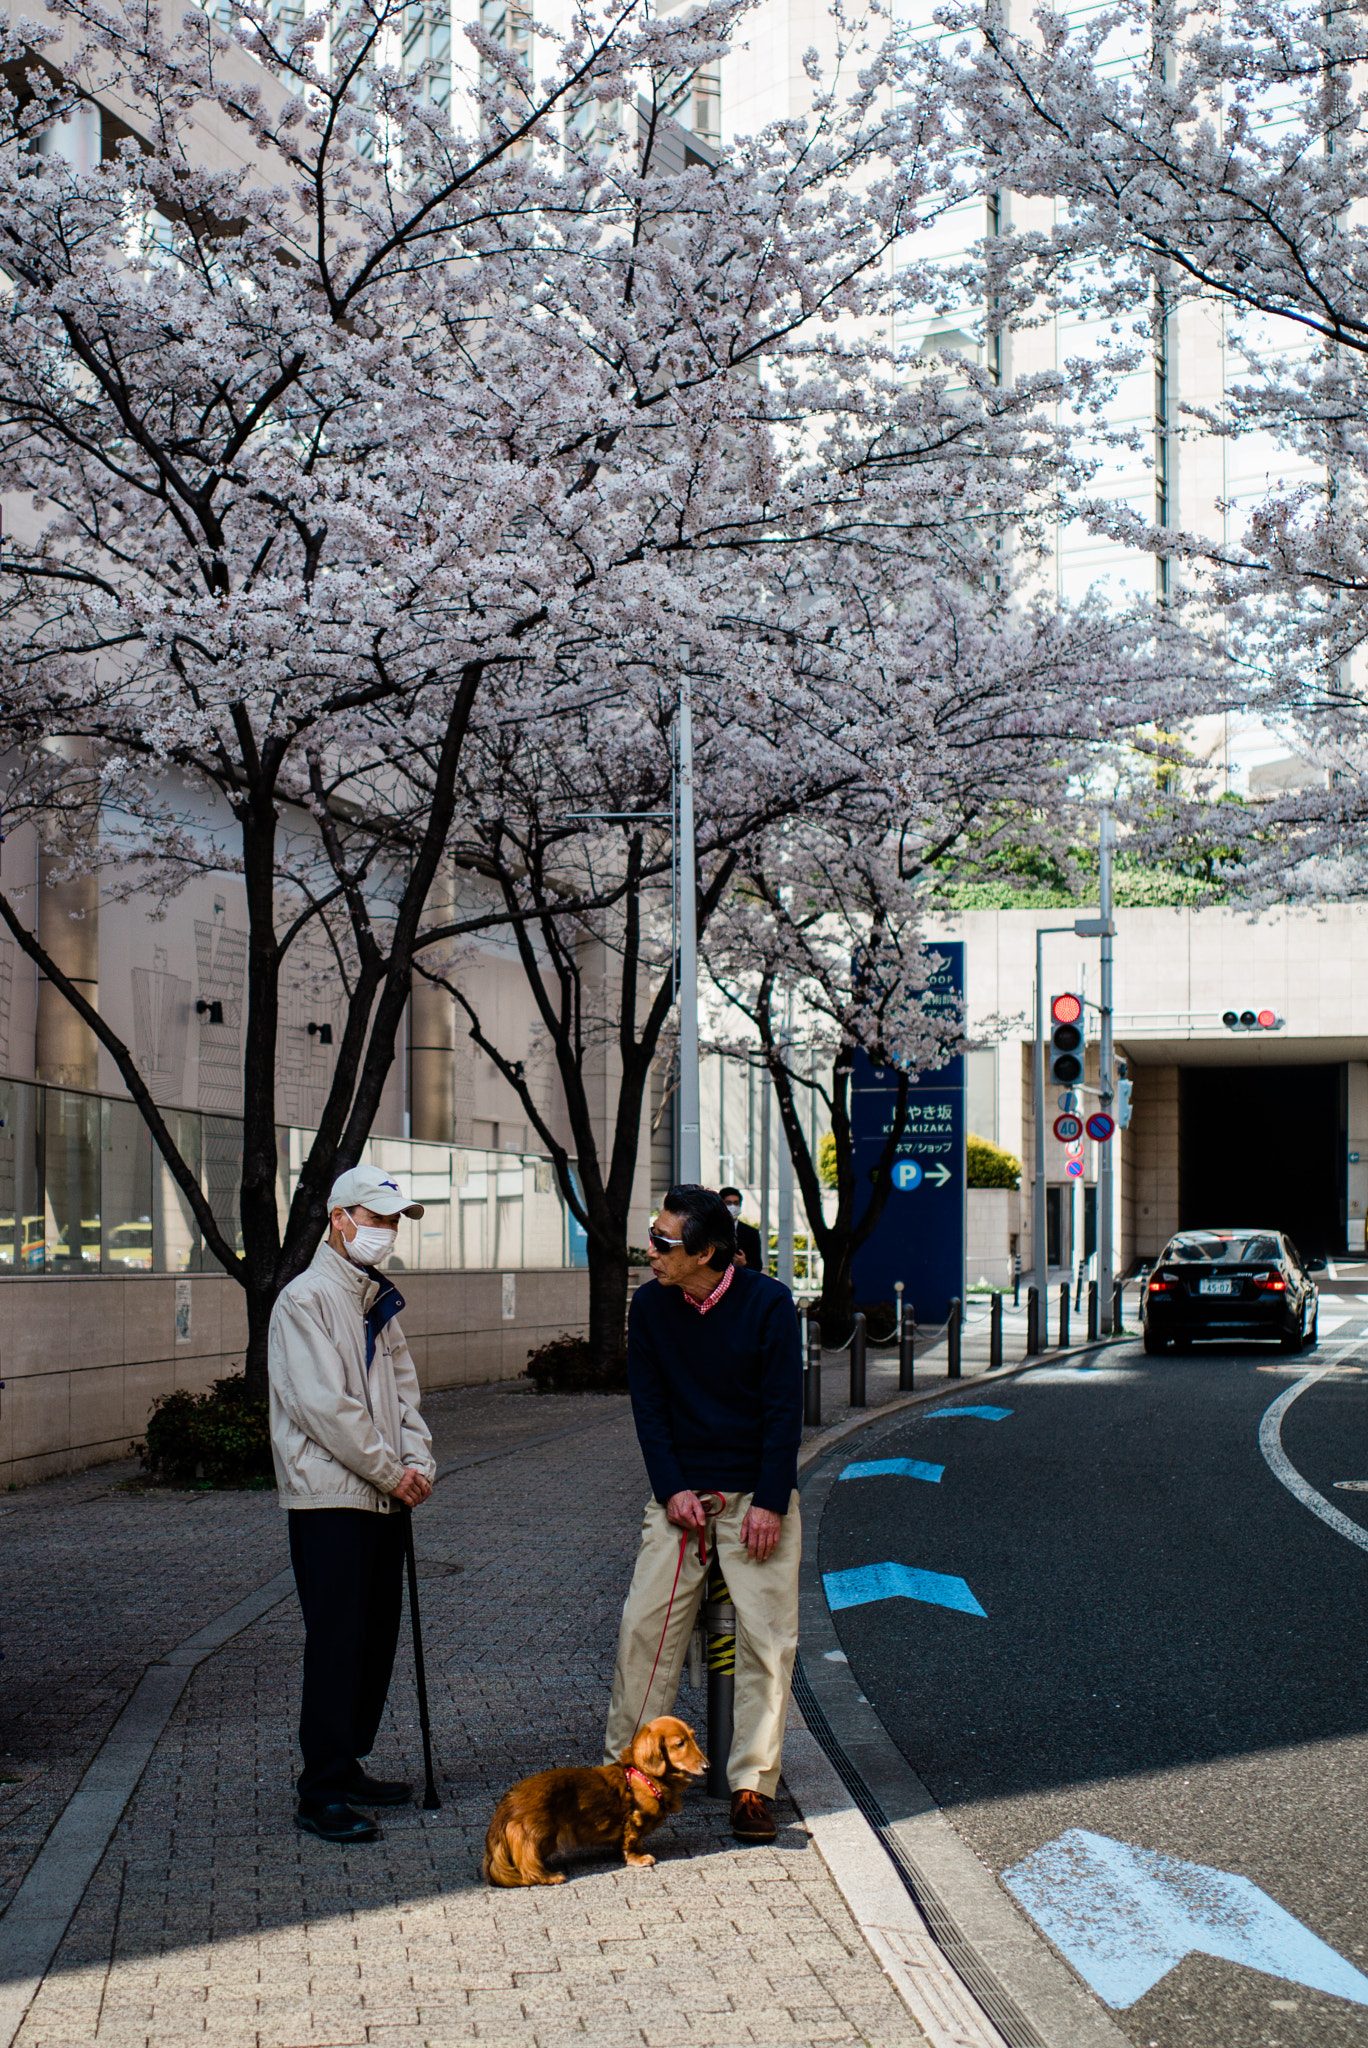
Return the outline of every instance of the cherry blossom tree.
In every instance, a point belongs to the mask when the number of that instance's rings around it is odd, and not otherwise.
[[[1136,829],[1225,844],[1224,882],[1254,898],[1360,892],[1366,879],[1361,850],[1368,810],[1363,683],[1368,611],[1368,215],[1368,145],[1364,133],[1368,23],[1361,8],[1318,10],[1287,3],[1150,7],[1126,0],[1083,18],[951,1],[937,16],[943,34],[917,51],[923,82],[943,94],[960,132],[952,150],[960,175],[1007,195],[1011,231],[982,242],[973,267],[1007,320],[1027,324],[1056,312],[1083,314],[1142,358],[1162,333],[1183,331],[1208,366],[1226,352],[1225,389],[1183,401],[1171,430],[1195,451],[1204,437],[1266,437],[1268,484],[1254,496],[1169,529],[1098,503],[1086,508],[1098,527],[1168,558],[1181,574],[1180,594],[1227,657],[1227,678],[1195,712],[1230,700],[1262,716],[1309,765],[1302,788],[1235,810],[1182,800],[1202,780],[1196,766],[1178,782],[1160,828],[1137,807]]]
[[[720,0],[660,22],[635,3],[510,52],[476,30],[448,109],[435,66],[406,71],[398,4],[368,0],[293,27],[253,0],[223,22],[192,10],[175,27],[149,5],[53,0],[42,23],[5,30],[3,252],[11,293],[0,341],[0,488],[17,511],[0,570],[6,805],[11,823],[30,815],[113,889],[172,892],[205,872],[239,876],[248,907],[241,1250],[210,1206],[125,1044],[40,941],[21,902],[0,894],[0,917],[110,1054],[214,1255],[247,1291],[249,1377],[260,1383],[271,1302],[313,1252],[334,1173],[356,1159],[376,1112],[416,965],[498,917],[521,929],[544,911],[526,896],[458,919],[441,906],[452,853],[489,813],[467,752],[497,762],[501,734],[540,728],[678,671],[682,649],[720,691],[768,689],[804,745],[803,706],[820,705],[821,757],[796,777],[803,796],[839,787],[835,756],[891,757],[898,720],[861,582],[893,583],[919,561],[970,586],[998,574],[1007,530],[1024,550],[1070,474],[1058,376],[1004,388],[980,370],[931,364],[909,379],[882,340],[896,305],[937,300],[935,267],[891,259],[948,196],[926,147],[935,116],[896,87],[897,49],[846,36],[842,90],[815,87],[813,117],[736,144],[713,173],[664,152],[662,108],[737,27],[741,0]],[[332,1086],[283,1231],[276,1210],[275,1063],[282,972],[309,934],[331,947],[346,1003]],[[83,162],[62,136],[94,118],[100,143]],[[757,824],[794,808],[769,789],[743,817]],[[205,829],[204,793],[225,799],[228,831]],[[630,132],[603,137],[613,106]]]
[[[894,778],[864,777],[834,805],[811,807],[751,838],[737,867],[736,880],[709,932],[707,967],[737,1030],[719,1029],[717,1047],[750,1056],[757,1046],[771,1082],[811,1236],[824,1260],[819,1316],[828,1341],[843,1341],[853,1323],[853,1258],[877,1227],[888,1201],[911,1081],[960,1048],[962,1022],[925,995],[935,948],[923,935],[936,883],[1036,851],[1059,852],[1087,828],[1097,786],[1114,787],[1145,711],[1184,700],[1206,667],[1201,648],[1142,612],[1127,617],[1089,606],[1075,613],[1038,603],[1000,608],[941,585],[900,601],[898,626],[906,700],[919,714]],[[867,1185],[856,1180],[850,1078],[859,1051],[902,1075],[882,1153]],[[803,1098],[816,1090],[834,1141],[835,1205],[829,1216]]]
[[[334,1172],[357,1157],[377,1107],[418,953],[459,934],[428,909],[457,816],[460,756],[477,726],[535,717],[556,689],[610,673],[623,641],[695,613],[694,559],[741,567],[859,498],[858,479],[814,491],[796,450],[811,388],[838,417],[845,386],[835,352],[797,340],[807,326],[860,308],[919,186],[921,157],[876,50],[848,104],[830,104],[809,135],[783,132],[742,149],[714,176],[660,160],[661,108],[682,75],[716,55],[739,10],[727,1],[662,25],[636,4],[538,40],[534,63],[471,31],[464,90],[446,112],[430,69],[405,74],[400,6],[375,0],[291,28],[263,4],[169,24],[155,8],[55,0],[42,23],[4,31],[4,265],[11,292],[0,347],[0,487],[18,509],[3,563],[3,735],[8,819],[64,825],[71,862],[113,865],[112,885],[174,891],[196,872],[235,872],[249,904],[240,1251],[209,1205],[124,1044],[4,896],[0,917],[111,1055],[215,1256],[247,1290],[250,1378],[260,1381],[271,1301],[313,1251]],[[348,996],[333,1085],[283,1234],[276,1211],[274,1067],[283,963],[312,931],[326,933]],[[634,135],[606,150],[584,105],[639,107]],[[412,749],[431,767],[419,811],[391,762]],[[206,833],[195,800],[211,789],[226,798],[231,834]],[[99,145],[81,162],[62,137],[94,119]]]

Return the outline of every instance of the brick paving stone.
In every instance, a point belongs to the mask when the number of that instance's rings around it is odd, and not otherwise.
[[[457,1465],[414,1519],[442,1811],[382,1813],[380,1842],[343,1851],[298,1834],[291,1821],[301,1630],[293,1601],[274,1610],[194,1672],[20,2034],[17,2048],[85,2042],[116,2048],[434,2048],[477,2042],[503,2048],[740,2048],[752,2042],[915,2048],[922,2038],[866,1947],[782,1790],[777,1844],[742,1850],[729,1836],[725,1804],[696,1794],[654,1839],[655,1869],[629,1872],[609,1854],[575,1858],[566,1885],[492,1894],[479,1876],[484,1831],[497,1797],[518,1777],[556,1762],[597,1762],[620,1609],[646,1487],[624,1400],[544,1398],[508,1385],[437,1396],[428,1403],[440,1463]],[[0,1794],[0,1901],[9,1896],[146,1664],[284,1567],[284,1522],[271,1495],[130,1495],[106,1472],[33,1489],[9,1515],[0,1573],[12,1615],[1,1744],[20,1783]],[[421,1781],[421,1750],[406,1641],[373,1767]],[[705,1701],[684,1689],[679,1711],[701,1726]],[[17,1596],[41,1580],[42,1604]]]

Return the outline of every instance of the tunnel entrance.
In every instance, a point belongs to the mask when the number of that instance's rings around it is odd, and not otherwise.
[[[1345,1246],[1344,1172],[1347,1074],[1343,1065],[1194,1067],[1180,1069],[1180,1227],[1262,1224],[1286,1231],[1304,1257],[1339,1253]]]

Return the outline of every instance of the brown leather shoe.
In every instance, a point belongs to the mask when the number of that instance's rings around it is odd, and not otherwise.
[[[752,1789],[735,1790],[731,1795],[730,1819],[733,1834],[738,1840],[754,1842],[771,1842],[775,1840],[777,1831],[770,1800]]]

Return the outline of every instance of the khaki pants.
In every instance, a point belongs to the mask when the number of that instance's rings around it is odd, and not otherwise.
[[[801,1527],[798,1492],[793,1493],[775,1550],[763,1564],[752,1560],[739,1536],[752,1495],[729,1496],[723,1512],[708,1522],[708,1548],[722,1569],[736,1612],[735,1728],[726,1772],[730,1790],[751,1789],[773,1798],[778,1782],[792,1668],[797,1647]],[[707,1568],[699,1563],[697,1532],[690,1531],[668,1626],[648,1698],[647,1685],[665,1624],[679,1553],[681,1531],[667,1520],[664,1508],[652,1499],[646,1508],[634,1573],[623,1611],[605,1742],[606,1761],[613,1763],[630,1744],[637,1725],[673,1711],[688,1644],[705,1588]]]

